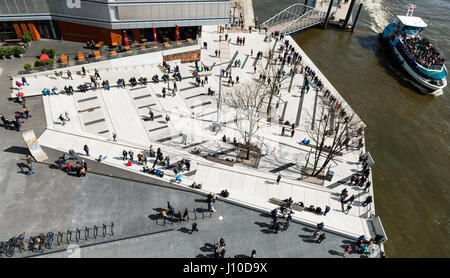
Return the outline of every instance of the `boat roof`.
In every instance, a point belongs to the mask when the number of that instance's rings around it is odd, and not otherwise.
[[[397,15],[397,17],[403,25],[414,27],[418,27],[423,28],[427,27],[427,25],[420,17],[410,16],[403,16]]]

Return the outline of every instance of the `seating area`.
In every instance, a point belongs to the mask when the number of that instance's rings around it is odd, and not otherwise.
[[[59,59],[60,64],[66,65],[67,63],[68,65],[68,57],[66,55],[62,54],[60,57],[60,61]]]
[[[323,211],[321,207],[316,207],[313,205],[308,206],[310,207],[305,207],[303,203],[304,202],[293,202],[292,199],[290,201],[289,199],[283,200],[276,198],[272,198],[268,201],[271,203],[281,207],[287,207],[291,206],[293,210],[301,212],[303,210],[318,214],[319,215],[323,215]]]
[[[84,53],[83,53],[80,51],[79,51],[76,57],[77,60],[80,61],[84,61],[85,59]]]

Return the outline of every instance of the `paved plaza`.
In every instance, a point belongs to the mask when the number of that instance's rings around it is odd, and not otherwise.
[[[187,225],[176,224],[171,231],[82,248],[83,256],[90,257],[197,257],[208,256],[208,246],[226,234],[230,242],[231,257],[248,254],[254,248],[263,257],[317,257],[340,256],[342,245],[364,234],[368,239],[375,236],[368,217],[376,212],[372,203],[365,207],[361,205],[368,195],[374,196],[372,188],[366,192],[355,186],[348,186],[351,175],[363,169],[358,160],[363,149],[350,148],[331,162],[330,168],[334,173],[333,179],[318,185],[298,179],[310,148],[299,143],[302,139],[309,138],[315,97],[314,87],[302,97],[300,93],[305,75],[299,73],[287,79],[274,106],[274,122],[263,122],[254,139],[264,154],[257,169],[236,163],[232,167],[206,159],[192,153],[195,148],[201,148],[202,152],[218,154],[221,159],[236,159],[237,149],[230,141],[222,142],[223,135],[244,142],[238,130],[236,114],[222,103],[219,122],[223,123],[220,132],[212,129],[218,118],[217,113],[220,71],[236,59],[241,61],[241,67],[232,67],[233,77],[239,76],[239,84],[231,86],[222,77],[222,94],[234,90],[234,86],[258,82],[259,73],[267,66],[269,50],[276,50],[285,42],[265,42],[263,32],[229,32],[230,42],[224,41],[224,33],[217,33],[217,26],[203,26],[200,45],[134,56],[85,65],[88,74],[85,78],[80,74],[81,66],[70,67],[74,80],[67,79],[66,75],[57,78],[51,71],[27,76],[28,85],[20,89],[28,99],[42,110],[32,110],[32,121],[40,121],[36,126],[24,124],[24,129],[35,129],[40,145],[59,153],[74,149],[82,159],[87,159],[90,168],[103,168],[103,172],[115,177],[119,171],[129,173],[133,178],[162,186],[158,187],[88,174],[86,178],[61,177],[64,173],[56,169],[50,170],[46,164],[39,165],[35,176],[15,175],[11,161],[27,151],[17,141],[20,136],[3,141],[4,150],[13,145],[3,168],[2,198],[8,205],[0,210],[0,219],[8,222],[8,229],[0,232],[6,238],[26,228],[29,233],[51,229],[71,229],[114,221],[117,225],[118,238],[165,230],[148,218],[154,208],[163,207],[169,199],[181,208],[199,206],[198,199],[211,192],[219,194],[224,188],[230,192],[230,197],[216,205],[217,212],[212,218],[199,223],[200,233],[190,236],[185,233]],[[147,156],[150,144],[155,150],[159,147],[174,163],[183,158],[191,160],[191,169],[183,174],[182,183],[174,183],[175,174],[168,170],[162,179],[142,172],[142,166],[135,163],[128,167],[122,159],[122,150],[130,150]],[[163,74],[162,61],[164,55],[198,49],[207,41],[207,49],[201,48],[201,63],[212,70],[200,72],[200,76],[208,76],[208,83],[197,87],[193,77],[194,63],[168,62],[172,69],[178,65],[183,79],[176,82],[178,90],[175,96],[170,93],[175,81],[152,83],[151,76]],[[294,223],[286,233],[275,235],[267,228],[271,220],[266,213],[277,207],[268,200],[272,198],[285,199],[289,197],[308,206],[331,206],[331,211],[325,216],[305,211],[293,214]],[[89,81],[96,68],[103,80],[109,80],[112,89],[46,96],[42,96],[41,89],[57,87],[60,91],[69,84],[75,87]],[[286,36],[290,43],[302,57],[303,66],[308,66],[314,70],[327,89],[350,111],[342,98],[290,36]],[[28,214],[30,225],[11,216],[20,211],[25,202],[36,203],[38,211],[46,212],[39,221],[33,220],[34,214]],[[316,248],[308,238],[316,224],[325,221],[326,240]],[[348,215],[344,213],[338,196],[344,187],[356,198]],[[278,124],[279,117],[294,123],[299,119],[294,136],[280,136],[282,126]],[[148,77],[148,85],[129,86],[129,78]],[[58,116],[67,112],[71,119],[63,126]],[[126,89],[115,87],[118,78],[123,78],[127,84]],[[15,85],[16,77],[12,82],[11,98],[20,90]],[[191,189],[192,182],[202,183],[203,189]],[[43,181],[27,188],[28,179]],[[236,43],[237,36],[246,38],[243,46]],[[318,106],[324,106],[325,98],[320,92]],[[90,156],[85,156],[83,145],[89,145]],[[258,51],[264,52],[261,60],[255,59]],[[279,173],[283,177],[279,185],[275,182]],[[162,96],[162,89],[169,87],[167,96]],[[216,92],[213,96],[207,94],[209,88]],[[149,110],[154,112],[154,120],[150,120]],[[221,56],[216,58],[215,51],[221,49]],[[217,221],[218,214],[224,216],[224,221]],[[292,66],[286,65],[283,69],[288,73]],[[171,242],[162,241],[163,237],[171,237]],[[148,157],[149,168],[155,159]],[[177,188],[191,192],[173,190],[165,187]],[[100,163],[95,160],[101,155],[104,159]],[[65,256],[62,252],[48,256]],[[117,141],[113,141],[113,134],[117,134]],[[20,198],[25,193],[29,199]]]

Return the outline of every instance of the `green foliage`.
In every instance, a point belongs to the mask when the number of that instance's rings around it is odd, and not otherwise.
[[[32,66],[31,64],[27,63],[23,65],[25,66],[24,67],[25,71],[27,71],[31,70]]]
[[[55,49],[53,48],[48,48],[50,49],[43,48],[41,52],[42,54],[46,54],[50,57],[48,58],[54,58],[56,53]]]
[[[22,47],[18,46],[17,46],[13,48],[14,50],[14,55],[19,56],[17,55],[22,54],[24,53],[24,49]]]
[[[31,32],[25,32],[22,36],[22,41],[26,43],[30,42],[31,40],[32,42],[32,37],[30,33]]]
[[[0,48],[0,56],[4,56],[5,54],[5,48]]]
[[[12,47],[7,47],[5,50],[5,55],[9,56],[14,55],[14,48]]]
[[[46,61],[40,60],[35,61],[34,65],[35,67],[39,67],[53,65],[54,63],[54,59],[51,59],[51,58]]]

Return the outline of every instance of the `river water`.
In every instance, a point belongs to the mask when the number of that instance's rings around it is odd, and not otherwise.
[[[388,257],[450,257],[449,232],[449,188],[450,175],[447,166],[449,162],[449,88],[444,89],[443,95],[437,96],[422,94],[408,82],[408,76],[395,61],[386,48],[379,43],[377,36],[396,14],[405,14],[407,4],[415,4],[417,7],[414,15],[422,17],[429,26],[423,33],[448,61],[450,57],[450,0],[362,0],[364,7],[361,13],[354,33],[314,28],[298,33],[294,38],[303,49],[367,125],[366,134],[366,144],[375,161],[373,171],[376,214],[380,216],[389,239],[385,246]],[[261,23],[290,5],[299,2],[291,0],[253,0],[254,12]]]

